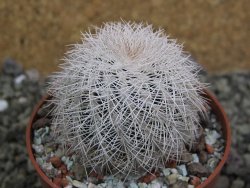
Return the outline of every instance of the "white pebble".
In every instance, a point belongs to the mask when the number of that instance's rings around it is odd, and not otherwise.
[[[178,174],[178,173],[177,169],[173,168],[169,170],[172,172],[170,173],[174,174]]]
[[[98,187],[94,184],[90,182],[88,185],[88,188],[96,188]]]
[[[153,182],[155,183],[152,182],[151,184],[148,185],[148,187],[153,188],[161,188],[161,184],[157,182]]]
[[[26,76],[22,74],[23,75],[18,75],[20,76],[16,77],[14,81],[15,85],[20,85],[26,78]]]
[[[131,182],[129,185],[129,188],[138,188],[137,184],[135,182]]]
[[[119,181],[116,186],[118,187],[116,188],[125,188],[123,182]]]
[[[63,188],[72,188],[73,186],[69,184],[70,185],[68,185],[65,187]]]
[[[221,136],[217,131],[213,130],[209,131],[207,131],[207,135],[205,136],[205,140],[206,144],[212,145],[216,143],[217,139],[221,137]]]
[[[168,168],[164,168],[162,171],[164,175],[165,176],[171,175],[170,174],[170,170]]]
[[[197,162],[199,162],[199,158],[197,154],[192,154],[193,162],[199,163]]]
[[[204,182],[207,178],[208,177],[201,177],[201,181]]]
[[[18,101],[20,104],[24,104],[28,102],[26,101],[28,101],[26,97],[20,97],[18,100]]]
[[[138,183],[139,188],[147,188],[148,187],[146,183]]]
[[[67,181],[71,183],[72,185],[73,180],[70,176],[66,176]]]
[[[179,179],[177,180],[185,181],[183,182],[188,182],[190,178],[189,177],[181,176],[177,178]]]
[[[7,101],[2,99],[0,99],[0,112],[1,112],[5,111],[8,107],[9,106]]]
[[[183,176],[187,176],[187,170],[185,165],[181,165],[177,166],[177,169],[179,173]]]
[[[41,167],[44,162],[44,160],[42,158],[38,157],[36,159],[37,164],[38,163]]]
[[[37,152],[35,153],[42,154],[44,151],[44,146],[42,145],[36,145],[32,144],[32,148]]]
[[[78,188],[87,188],[87,185],[76,180],[73,180],[72,182],[73,186],[77,187]]]
[[[33,139],[35,145],[39,145],[43,142],[42,141],[40,137],[34,137],[34,141]]]

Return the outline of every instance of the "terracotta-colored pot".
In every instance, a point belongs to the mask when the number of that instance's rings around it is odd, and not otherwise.
[[[221,170],[227,159],[228,158],[231,144],[231,131],[228,119],[222,107],[214,95],[210,92],[206,90],[205,91],[205,96],[208,100],[210,102],[208,102],[214,112],[221,123],[223,130],[223,132],[226,143],[224,155],[223,157],[214,171],[203,183],[197,186],[197,188],[212,188],[216,180],[219,175]],[[48,97],[49,96],[45,96],[38,104],[33,111],[32,115],[29,122],[28,126],[26,130],[26,144],[28,152],[29,157],[38,174],[41,181],[43,187],[46,188],[58,188],[45,174],[40,168],[34,157],[32,146],[33,135],[32,126],[33,123],[36,119],[36,115],[38,110],[42,105]]]

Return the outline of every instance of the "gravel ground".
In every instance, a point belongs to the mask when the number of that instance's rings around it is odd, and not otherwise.
[[[25,129],[33,107],[44,93],[44,85],[45,81],[39,77],[39,72],[33,69],[29,70],[23,70],[21,65],[8,58],[3,64],[0,71],[0,139],[1,143],[0,148],[0,188],[30,188],[39,188],[40,184],[33,168],[28,159],[25,146]],[[232,148],[230,157],[219,178],[217,187],[222,188],[250,188],[250,136],[250,94],[250,72],[233,73],[220,75],[207,75],[203,78],[211,84],[210,88],[216,95],[225,109],[229,117],[232,129]]]

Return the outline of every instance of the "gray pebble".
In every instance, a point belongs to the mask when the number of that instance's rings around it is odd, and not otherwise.
[[[229,187],[230,183],[229,178],[226,176],[219,176],[215,184],[214,188],[229,188],[230,186]]]
[[[12,59],[10,58],[8,58],[4,60],[3,67],[3,71],[4,73],[9,75],[16,76],[20,75],[23,71],[22,66]]]
[[[0,112],[2,112],[6,110],[6,108],[7,110],[9,105],[7,101],[8,100],[0,99],[0,100]]]
[[[200,177],[206,177],[209,173],[207,168],[200,163],[190,163],[192,164],[188,164],[187,168],[189,173],[192,175],[194,175]]]
[[[232,183],[231,188],[243,188],[245,184],[244,181],[238,178],[239,179],[234,180]]]

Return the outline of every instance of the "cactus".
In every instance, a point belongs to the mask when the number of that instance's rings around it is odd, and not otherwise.
[[[177,44],[174,40],[165,35],[163,30],[154,30],[151,25],[133,23],[119,22],[117,23],[106,23],[102,28],[95,28],[95,34],[83,33],[82,43],[73,45],[72,49],[67,53],[61,66],[62,70],[53,75],[49,83],[48,92],[52,97],[51,101],[55,106],[52,113],[53,123],[55,127],[56,139],[62,143],[71,151],[75,152],[84,166],[96,171],[100,170],[114,174],[119,173],[126,174],[144,172],[163,167],[166,161],[171,160],[179,161],[182,153],[194,144],[199,134],[199,114],[204,112],[206,103],[201,94],[205,85],[198,80],[199,68],[182,49],[182,45]]]

